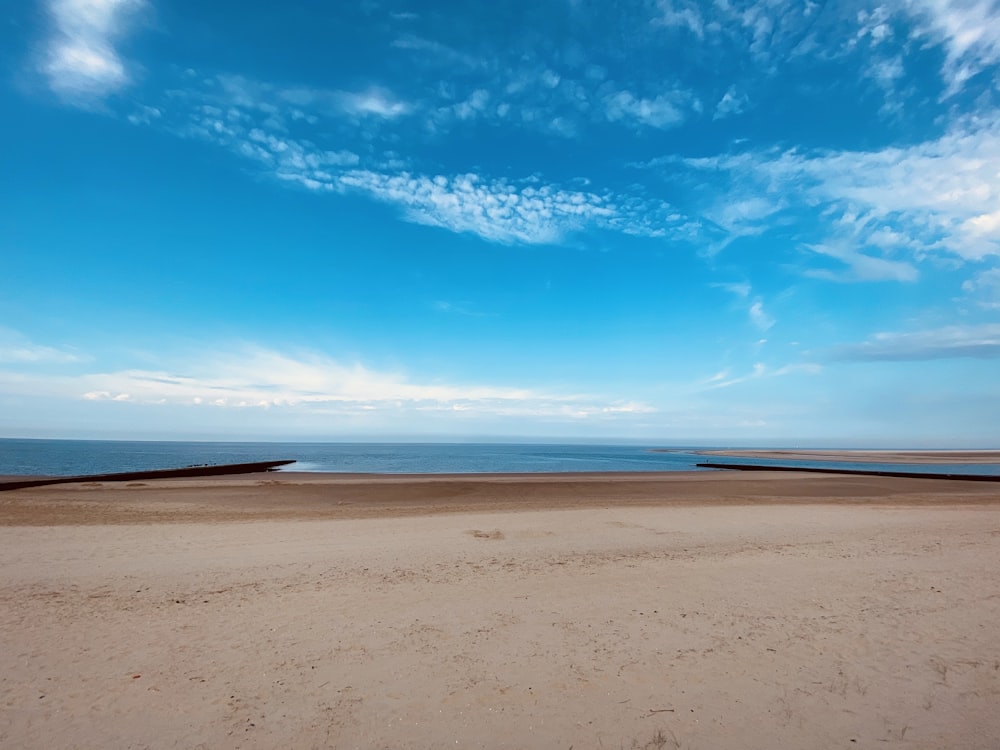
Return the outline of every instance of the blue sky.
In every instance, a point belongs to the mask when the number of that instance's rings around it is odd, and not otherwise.
[[[163,0],[54,0],[7,4],[0,17],[0,95],[3,101],[0,205],[0,434],[7,436],[250,439],[622,439],[666,443],[998,447],[1000,437],[1000,3],[990,0],[901,0],[886,3],[765,0],[478,3],[167,2]]]

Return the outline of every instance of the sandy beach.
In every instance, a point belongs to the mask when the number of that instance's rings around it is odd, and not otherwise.
[[[1000,734],[1000,485],[918,479],[782,474],[415,476],[278,474],[218,478],[65,485],[0,493],[0,746],[23,748],[713,748],[997,748]]]

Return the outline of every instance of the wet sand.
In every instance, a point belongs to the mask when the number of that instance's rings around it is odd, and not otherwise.
[[[996,748],[1000,737],[1000,651],[1000,487],[934,480],[758,474],[388,477],[284,474],[41,488],[3,493],[0,509],[0,746],[26,748],[150,747],[165,748],[379,747],[584,748]]]

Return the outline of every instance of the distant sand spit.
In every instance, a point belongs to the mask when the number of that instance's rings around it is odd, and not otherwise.
[[[696,452],[700,455],[723,456],[750,458],[853,462],[927,464],[1000,464],[1000,450],[898,450],[894,451],[878,450],[756,450],[701,450]]]
[[[815,475],[705,474],[687,475],[423,477],[280,474],[107,485],[69,485],[4,492],[0,506],[0,748],[716,748],[997,748],[1000,735],[1000,669],[1000,487],[957,482]]]

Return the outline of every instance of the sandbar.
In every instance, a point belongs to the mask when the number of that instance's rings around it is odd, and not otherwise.
[[[926,464],[1000,464],[1000,450],[816,450],[794,449],[750,450],[728,449],[711,450],[707,449],[695,452],[700,455],[740,457],[747,458],[782,459],[821,461]]]

